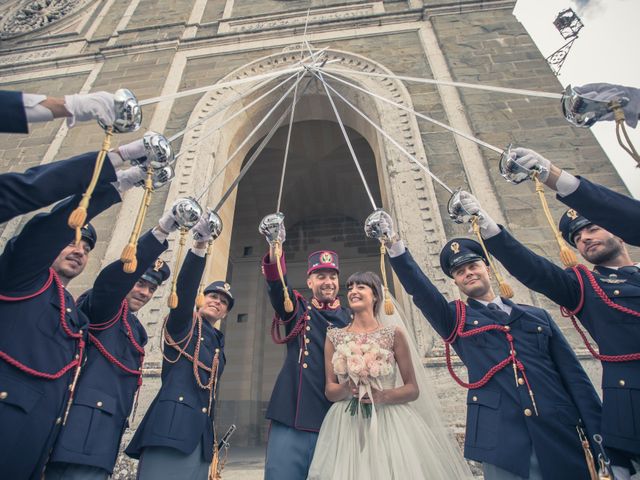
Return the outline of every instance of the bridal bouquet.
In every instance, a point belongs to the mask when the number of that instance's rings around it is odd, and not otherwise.
[[[368,343],[361,337],[353,337],[346,335],[345,342],[338,345],[332,359],[332,364],[336,375],[349,378],[359,389],[359,395],[351,399],[345,411],[350,411],[351,415],[356,415],[359,406],[365,418],[371,416],[371,404],[360,402],[366,393],[371,398],[371,387],[382,390],[381,378],[392,373],[393,369],[392,362],[394,353],[374,343]]]

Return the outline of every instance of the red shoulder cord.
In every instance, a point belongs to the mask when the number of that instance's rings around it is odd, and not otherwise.
[[[307,310],[305,309],[303,313],[299,316],[295,325],[289,334],[283,337],[280,331],[280,327],[292,321],[294,317],[293,316],[288,320],[283,320],[276,314],[272,320],[271,335],[275,344],[284,344],[288,343],[293,339],[299,336],[304,330],[310,318]],[[303,296],[297,291],[293,290],[294,295],[296,299],[298,307],[305,308],[305,301]]]
[[[96,347],[101,354],[112,364],[129,374],[138,376],[138,387],[142,386],[142,366],[144,362],[144,357],[145,353],[144,349],[135,339],[130,325],[128,321],[128,315],[129,309],[127,300],[124,299],[118,312],[114,318],[106,322],[99,324],[92,324],[88,327],[90,331],[103,331],[108,329],[115,325],[121,319],[126,331],[128,339],[140,356],[140,364],[139,369],[132,369],[126,366],[113,355],[106,348],[93,333],[89,333],[89,339]]]
[[[49,268],[49,277],[41,289],[34,293],[23,297],[11,297],[0,295],[0,301],[13,302],[22,301],[33,298],[41,294],[49,288],[54,281],[58,292],[60,307],[60,312],[59,319],[61,327],[67,336],[77,342],[77,353],[71,361],[56,373],[51,373],[43,372],[30,368],[9,355],[6,352],[0,351],[0,358],[24,373],[35,377],[47,380],[56,380],[60,378],[70,370],[75,367],[75,372],[71,383],[69,386],[69,396],[63,419],[61,424],[65,425],[73,399],[82,364],[84,354],[85,344],[82,331],[77,332],[73,332],[68,325],[66,319],[66,311],[65,290],[58,276],[53,269]]]
[[[55,380],[60,378],[70,370],[75,367],[80,368],[82,360],[85,344],[82,332],[73,332],[68,325],[66,319],[66,313],[65,290],[57,274],[51,269],[49,269],[49,276],[43,287],[34,293],[26,296],[18,297],[11,297],[0,295],[0,301],[11,302],[15,302],[27,300],[40,295],[44,292],[55,282],[58,293],[60,308],[59,320],[61,327],[67,336],[73,339],[77,342],[77,355],[67,364],[61,369],[54,373],[43,372],[30,368],[4,352],[0,350],[0,358],[21,371],[32,376],[48,380]]]
[[[464,331],[466,316],[466,306],[461,300],[456,300],[456,327],[450,337],[444,340],[447,367],[452,378],[461,386],[468,389],[475,389],[483,387],[498,372],[511,363],[513,366],[516,386],[519,386],[518,382],[517,371],[520,371],[528,389],[534,408],[537,412],[532,390],[528,381],[525,371],[524,365],[517,359],[513,341],[513,337],[506,326],[496,324],[488,325],[467,331]],[[504,333],[509,344],[510,350],[510,355],[500,362],[492,367],[479,381],[471,383],[467,383],[458,377],[452,366],[450,347],[457,337],[466,338],[493,330],[500,331]]]
[[[608,362],[624,362],[640,360],[640,353],[634,353],[619,355],[608,355],[600,354],[592,345],[584,332],[579,326],[575,315],[583,309],[585,298],[585,287],[581,272],[585,274],[592,288],[598,297],[610,308],[631,316],[640,317],[640,312],[634,310],[620,305],[611,300],[598,284],[594,274],[585,266],[580,264],[572,268],[576,276],[580,286],[580,299],[576,308],[573,311],[565,307],[560,307],[561,313],[564,317],[570,318],[575,329],[577,330],[589,352],[598,360]]]

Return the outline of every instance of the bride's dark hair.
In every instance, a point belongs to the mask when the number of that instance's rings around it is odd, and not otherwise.
[[[366,272],[357,272],[351,275],[347,280],[346,285],[347,289],[353,285],[358,284],[365,285],[371,288],[374,294],[375,298],[373,306],[374,315],[378,317],[383,298],[383,292],[381,280],[377,274],[373,272],[368,271]]]

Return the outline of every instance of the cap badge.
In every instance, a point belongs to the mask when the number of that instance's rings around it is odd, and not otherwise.
[[[325,264],[329,263],[333,263],[333,257],[329,252],[325,252],[321,255],[320,260],[320,262]]]
[[[226,292],[230,291],[231,287],[228,283],[224,283],[223,288]]]
[[[569,217],[573,220],[574,220],[580,215],[573,209],[569,209],[566,214]]]
[[[454,254],[458,254],[460,251],[460,246],[458,242],[453,242],[450,246],[450,247]]]
[[[157,259],[155,262],[153,269],[153,270],[157,272],[161,270],[164,265],[164,261],[161,259]]]

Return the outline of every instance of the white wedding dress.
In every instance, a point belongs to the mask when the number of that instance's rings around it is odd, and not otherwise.
[[[308,476],[308,480],[394,480],[427,479],[440,480],[447,479],[472,478],[471,473],[457,445],[441,423],[436,405],[430,405],[427,416],[413,405],[417,402],[375,405],[375,413],[366,418],[360,411],[355,415],[348,411],[349,399],[333,403],[322,424]],[[384,326],[372,333],[355,333],[342,329],[332,329],[327,332],[327,336],[337,350],[340,344],[351,341],[373,344],[393,352],[394,336],[399,326]],[[393,371],[380,379],[383,389],[391,389],[402,384],[394,357],[391,362]],[[337,375],[341,384],[349,379],[347,375]],[[413,360],[415,370],[424,368]],[[423,391],[424,386],[420,386],[420,396],[429,394]],[[431,391],[431,403],[438,402]]]

